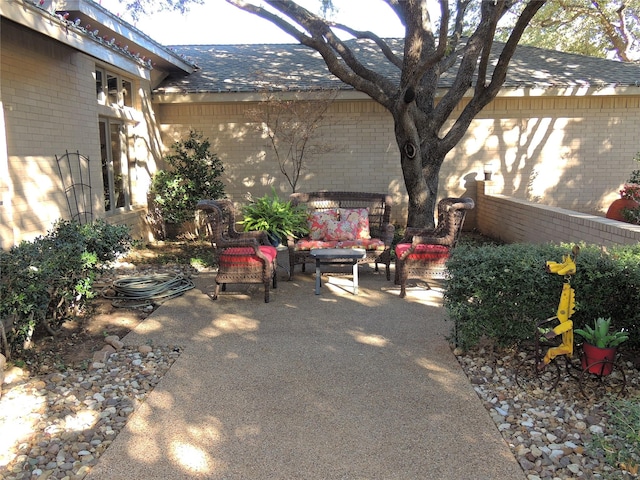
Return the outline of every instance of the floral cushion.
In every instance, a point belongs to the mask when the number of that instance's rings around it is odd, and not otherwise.
[[[298,240],[295,244],[295,251],[308,251],[312,249],[331,248],[336,248],[338,241],[311,240],[309,237]]]
[[[355,240],[355,224],[349,221],[335,220],[330,220],[326,222],[326,229],[324,237],[324,240],[330,241]]]
[[[363,248],[366,250],[373,250],[384,251],[386,247],[383,241],[379,239],[358,239],[351,241],[342,241],[338,244],[337,248]]]
[[[352,208],[354,209],[339,208],[339,217],[341,221],[349,222],[352,226],[352,230],[356,239],[370,239],[369,212],[367,208]]]
[[[327,222],[332,221],[338,221],[338,211],[335,209],[328,209],[323,211],[317,211],[310,213],[308,217],[309,239],[314,240],[322,240],[325,238],[327,230]]]

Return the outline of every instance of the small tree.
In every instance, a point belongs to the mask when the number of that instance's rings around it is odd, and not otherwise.
[[[165,160],[172,170],[162,170],[155,174],[152,183],[150,194],[151,200],[159,215],[165,222],[178,224],[195,219],[196,203],[202,199],[216,199],[224,197],[224,185],[219,178],[224,170],[223,164],[216,154],[209,151],[210,142],[199,133],[190,130],[188,138],[175,142],[171,147],[173,153],[166,156]]]
[[[258,107],[249,111],[247,115],[250,119],[259,123],[259,127],[263,134],[268,140],[277,160],[280,171],[286,178],[293,192],[296,192],[300,176],[307,164],[313,157],[330,151],[335,148],[331,143],[323,142],[319,131],[328,109],[337,96],[337,90],[325,90],[321,91],[304,93],[304,100],[284,98],[282,94],[267,90],[263,94],[263,101]]]

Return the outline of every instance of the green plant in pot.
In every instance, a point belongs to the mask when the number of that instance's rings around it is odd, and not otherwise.
[[[629,338],[628,332],[622,331],[611,331],[611,318],[606,318],[600,317],[596,319],[593,327],[588,325],[583,329],[575,329],[574,332],[584,338],[582,362],[582,369],[603,376],[611,373],[614,364],[618,346]]]
[[[243,220],[239,223],[243,225],[245,231],[259,230],[267,232],[271,240],[275,247],[290,237],[295,238],[308,233],[307,218],[307,212],[303,205],[295,206],[289,201],[280,199],[273,187],[271,195],[267,194],[257,199],[253,200],[242,208]]]
[[[171,147],[173,152],[165,157],[165,161],[171,169],[158,171],[153,178],[150,193],[150,200],[158,216],[167,224],[180,224],[194,220],[197,202],[202,199],[218,199],[224,197],[224,185],[219,178],[224,170],[223,164],[215,153],[210,152],[210,142],[200,134],[191,130],[186,138],[176,142]]]

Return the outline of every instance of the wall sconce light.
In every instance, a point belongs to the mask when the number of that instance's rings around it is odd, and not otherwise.
[[[484,181],[488,181],[492,180],[492,174],[494,173],[494,169],[491,163],[486,163],[483,170],[484,172]]]

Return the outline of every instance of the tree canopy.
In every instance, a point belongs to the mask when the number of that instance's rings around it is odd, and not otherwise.
[[[521,43],[549,49],[604,58],[614,58],[626,62],[640,60],[640,0],[554,0],[544,5],[523,35]],[[134,21],[156,12],[171,10],[186,14],[191,4],[204,4],[204,0],[118,0]],[[497,27],[497,39],[506,40],[510,26],[516,17],[508,13]],[[481,1],[469,2],[466,14],[465,26],[470,27],[475,19],[479,17]],[[319,12],[326,16],[337,12],[333,0],[317,0]],[[520,11],[529,0],[515,0],[513,8],[514,12]],[[409,0],[398,0],[392,1],[382,0],[388,3],[403,3]]]
[[[182,14],[184,14],[189,11],[189,6],[193,4],[203,4],[205,0],[119,0],[119,3],[123,6],[134,21],[138,20],[143,16],[162,11],[177,11]]]
[[[522,38],[522,43],[549,49],[604,58],[613,58],[625,62],[640,60],[640,0],[554,0],[546,4],[536,16]]]

